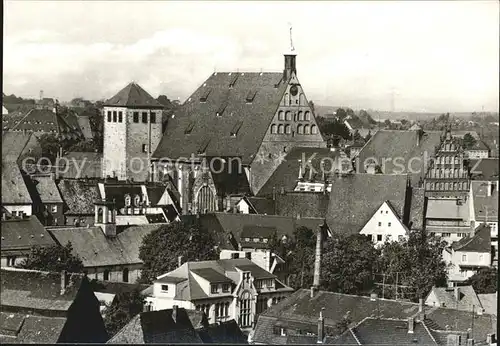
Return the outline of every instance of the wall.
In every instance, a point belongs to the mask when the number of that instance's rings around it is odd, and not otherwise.
[[[448,262],[452,264],[448,270],[448,281],[465,281],[476,273],[476,270],[467,268],[461,272],[460,264],[483,266],[487,267],[491,265],[491,253],[466,252],[458,251],[453,251],[451,256],[447,256],[449,260]],[[462,255],[466,255],[466,261],[462,261]]]
[[[104,107],[103,111],[104,127],[104,131],[103,140],[104,144],[103,149],[103,164],[102,168],[104,173],[104,177],[108,176],[112,177],[116,176],[120,179],[125,179],[125,171],[123,166],[126,161],[126,144],[127,116],[126,118],[127,108],[123,107]],[[113,112],[117,112],[117,122],[113,122]],[[122,112],[122,122],[119,122],[119,112]],[[108,115],[111,111],[111,122],[107,121],[109,120]]]
[[[32,215],[32,205],[2,205],[5,209],[11,213],[15,212],[17,213],[21,211],[26,215],[28,216]]]
[[[239,213],[248,214],[249,214],[249,207],[248,203],[244,200],[243,199],[237,204],[237,208],[239,212]]]
[[[387,240],[394,241],[398,241],[400,235],[402,237],[407,237],[407,230],[401,223],[397,217],[386,203],[383,204],[375,213],[363,228],[360,233],[366,235],[371,235],[373,243],[376,245],[381,245]],[[381,236],[380,240],[377,239]]]
[[[466,155],[467,155],[469,159],[475,159],[488,158],[489,156],[489,154],[487,150],[468,150],[467,152],[466,150]]]
[[[94,214],[91,215],[66,215],[65,218],[65,225],[72,226],[76,225],[75,224],[75,220],[77,220],[80,222],[80,226],[83,227],[87,227],[87,225],[93,226],[94,224],[95,218]]]
[[[109,281],[116,282],[123,282],[122,277],[123,269],[128,268],[129,270],[129,283],[136,283],[141,273],[142,268],[142,264],[131,264],[129,265],[106,266],[98,267],[86,267],[85,269],[89,278],[90,279],[94,279],[104,281],[104,271],[109,269]]]

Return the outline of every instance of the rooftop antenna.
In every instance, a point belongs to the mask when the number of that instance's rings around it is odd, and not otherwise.
[[[296,50],[295,49],[293,45],[292,32],[292,25],[290,22],[288,23],[289,27],[290,43],[290,49],[292,52]]]

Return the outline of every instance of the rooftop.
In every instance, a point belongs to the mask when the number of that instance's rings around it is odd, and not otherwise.
[[[428,199],[427,204],[426,219],[452,219],[456,220],[469,221],[469,203],[457,203],[457,200],[453,199]]]
[[[491,253],[491,230],[489,225],[483,223],[476,229],[474,235],[462,238],[460,241],[453,243],[452,246],[453,250],[457,251],[466,252],[482,252]]]
[[[9,255],[24,254],[29,253],[32,247],[36,245],[44,247],[54,245],[55,243],[51,236],[40,222],[36,216],[32,216],[22,219],[13,219],[2,221],[0,231],[2,239],[1,246],[2,256]]]
[[[468,311],[472,311],[472,306],[481,307],[481,303],[472,286],[460,286],[454,288],[442,287],[433,287],[433,288],[429,295],[433,295],[439,303],[438,307],[439,306],[453,308],[459,310]],[[455,298],[455,288],[459,289],[458,290],[459,298],[458,302]]]
[[[143,108],[149,108],[162,109],[164,105],[162,105],[157,101],[148,93],[140,86],[136,82],[131,82],[116,94],[116,95],[105,101],[104,106],[115,107]]]
[[[67,207],[65,214],[76,215],[92,215],[95,213],[94,206],[94,201],[101,197],[96,183],[92,181],[88,181],[81,179],[61,179],[58,185],[59,190]]]
[[[489,220],[492,221],[498,219],[498,199],[499,193],[493,184],[499,184],[498,180],[492,184],[491,182],[487,181],[471,181],[471,187],[472,193],[475,218],[476,221],[485,222]],[[488,196],[488,189],[490,193],[490,196]]]

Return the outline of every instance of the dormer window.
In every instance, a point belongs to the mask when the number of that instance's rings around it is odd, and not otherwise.
[[[230,285],[228,284],[223,284],[222,287],[222,292],[224,293],[228,293],[230,290]]]
[[[130,207],[131,205],[131,199],[130,195],[126,195],[125,198],[125,205],[126,207]]]
[[[246,97],[246,102],[248,103],[252,103],[254,99],[257,92],[257,90],[253,90],[253,89],[249,91]]]
[[[226,102],[225,104],[224,102],[219,108],[216,113],[217,118],[218,117],[222,116],[227,106]]]
[[[195,123],[194,121],[193,121],[189,123],[184,132],[186,134],[191,134],[192,131],[194,127]]]
[[[229,84],[229,88],[233,88],[239,76],[239,75],[240,74],[236,73],[232,76],[231,80]]]
[[[217,294],[218,292],[218,285],[216,284],[211,284],[211,293],[213,294]]]
[[[164,292],[168,292],[168,287],[169,289],[168,285],[161,285],[161,291]]]
[[[232,138],[233,137],[236,137],[243,123],[243,121],[238,121],[233,127],[230,134]]]
[[[200,98],[200,102],[206,102],[210,93],[211,93],[211,89],[207,89],[207,91],[206,89]]]

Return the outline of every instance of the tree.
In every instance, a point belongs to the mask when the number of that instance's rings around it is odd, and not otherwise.
[[[324,117],[317,117],[317,123],[320,130],[323,135],[335,138],[334,145],[336,146],[341,138],[350,139],[351,135],[349,130],[346,125],[342,121],[335,119],[332,120],[323,118]]]
[[[465,149],[473,148],[477,141],[470,133],[466,133],[463,138],[463,145]]]
[[[136,289],[131,292],[121,292],[116,295],[111,305],[106,309],[104,319],[105,327],[110,337],[116,334],[120,330],[135,316],[143,311],[145,298],[140,293],[138,289]]]
[[[83,272],[83,264],[80,258],[72,254],[72,246],[69,241],[65,246],[54,245],[47,247],[34,246],[31,250],[29,255],[24,261],[20,263],[20,268],[46,271],[59,272],[65,269],[67,272],[78,273]]]
[[[53,163],[55,162],[55,158],[56,158],[59,152],[59,150],[61,146],[60,142],[54,135],[50,134],[42,134],[38,139],[39,142],[42,150],[42,156],[47,158]]]
[[[372,136],[371,131],[369,131],[365,138],[365,142],[368,142],[371,138]]]
[[[186,222],[174,222],[163,226],[145,236],[139,250],[139,258],[144,262],[141,277],[141,282],[148,283],[152,282],[156,277],[177,268],[179,256],[182,256],[182,262],[219,259],[215,241],[212,236],[207,230],[202,228],[198,221],[190,224]]]
[[[363,235],[358,234],[354,234],[349,236],[335,235],[327,241],[324,247],[322,263],[322,280],[321,285],[323,289],[331,291],[349,294],[359,294],[369,290],[374,286],[373,276],[378,255],[378,250],[373,245],[369,238]]]
[[[382,246],[378,266],[379,274],[385,275],[397,285],[408,286],[397,291],[401,293],[397,297],[403,297],[417,302],[419,298],[423,298],[434,286],[445,286],[447,278],[447,267],[442,258],[442,253],[446,243],[435,237],[429,237],[425,231],[420,230],[410,231],[408,239],[404,239],[398,242],[387,242]],[[390,297],[395,293],[386,289],[385,297]]]
[[[343,119],[347,117],[347,115],[346,111],[342,108],[338,108],[336,112],[336,117],[341,120],[345,120]]]
[[[361,136],[358,130],[356,129],[353,135],[352,136],[353,140],[355,141],[359,141],[361,138]]]
[[[478,272],[468,279],[468,285],[472,285],[476,293],[480,294],[493,293],[497,292],[498,288],[498,274],[496,268],[482,268]]]
[[[166,95],[159,95],[157,99],[158,102],[167,108],[171,108],[172,107],[172,103]]]

